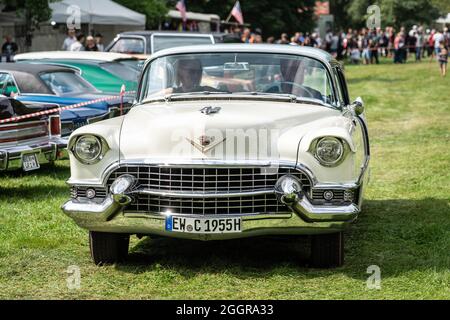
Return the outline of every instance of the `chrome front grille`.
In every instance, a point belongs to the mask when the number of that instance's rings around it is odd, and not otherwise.
[[[108,188],[116,178],[124,174],[131,174],[138,179],[138,189],[166,192],[225,193],[231,193],[250,192],[266,190],[273,190],[276,182],[283,175],[290,174],[295,176],[302,181],[305,193],[310,191],[311,183],[306,174],[298,170],[290,168],[282,168],[241,167],[208,167],[204,168],[192,167],[181,167],[149,165],[127,165],[118,168],[109,175],[107,182]],[[136,194],[132,203],[126,208],[126,212],[151,212],[160,213],[169,211],[173,213],[194,214],[204,215],[209,214],[233,214],[289,212],[288,208],[278,202],[274,193],[248,195],[240,197],[224,197],[216,198],[212,197],[190,198],[173,196],[141,194]]]
[[[134,176],[138,179],[139,186],[145,189],[172,191],[222,192],[242,192],[269,189],[273,189],[278,178],[286,174],[291,174],[299,178],[307,189],[310,187],[310,182],[307,176],[300,171],[288,168],[278,168],[277,172],[266,171],[260,167],[244,168],[190,168],[147,166],[124,166],[114,171],[109,177],[108,182],[108,187],[119,176],[125,174],[130,174]]]

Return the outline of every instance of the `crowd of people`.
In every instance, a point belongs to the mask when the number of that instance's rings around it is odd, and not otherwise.
[[[397,31],[392,27],[378,28],[371,30],[364,28],[358,30],[348,29],[347,31],[333,32],[329,30],[322,39],[317,32],[309,33],[297,32],[289,38],[288,33],[282,33],[279,38],[269,37],[264,41],[260,29],[252,30],[248,28],[233,28],[228,31],[234,33],[245,43],[272,43],[316,47],[327,51],[338,60],[348,59],[353,64],[379,64],[379,57],[389,57],[397,64],[405,63],[409,59],[419,61],[427,57],[438,60],[442,76],[446,75],[448,55],[448,49],[450,45],[450,33],[447,27],[441,31],[434,29],[425,29],[421,26],[414,25],[408,32],[404,27]]]
[[[103,36],[99,33],[95,34],[95,36],[90,35],[86,37],[82,32],[78,33],[73,29],[69,29],[66,37],[64,41],[62,46],[62,50],[67,51],[104,51]]]
[[[262,31],[258,28],[253,31],[249,28],[232,27],[227,31],[232,33],[244,43],[272,43],[316,47],[327,51],[339,60],[347,59],[354,64],[378,64],[380,56],[391,58],[395,64],[405,63],[409,58],[418,61],[427,57],[438,60],[442,76],[446,76],[450,38],[450,33],[447,27],[442,30],[428,29],[415,25],[408,31],[403,27],[396,31],[393,27],[379,28],[371,30],[364,28],[358,30],[348,29],[347,31],[333,32],[329,30],[322,39],[317,32],[311,33],[296,32],[290,38],[287,33],[282,33],[278,39],[271,36],[263,40]],[[99,33],[87,36],[70,28],[62,46],[62,50],[71,51],[104,51],[103,37]],[[10,36],[6,36],[0,52],[5,61],[10,62],[19,49],[17,45]]]

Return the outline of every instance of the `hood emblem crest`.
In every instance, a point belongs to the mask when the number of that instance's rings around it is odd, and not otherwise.
[[[225,138],[215,142],[215,138],[216,137],[203,135],[197,138],[198,142],[194,140],[187,138],[186,139],[190,144],[203,153],[205,153],[211,150],[218,145],[224,141],[225,141]]]
[[[206,115],[214,114],[219,112],[221,109],[221,107],[217,107],[207,106],[199,110],[202,113]]]
[[[214,141],[214,137],[210,137],[205,135],[203,135],[198,138],[199,142],[203,147],[207,147],[209,145]]]

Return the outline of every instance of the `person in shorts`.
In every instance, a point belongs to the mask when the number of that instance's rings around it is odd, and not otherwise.
[[[440,48],[438,56],[438,60],[442,77],[445,77],[446,75],[448,59],[448,48],[445,44],[443,40],[442,42],[441,40],[439,49]]]

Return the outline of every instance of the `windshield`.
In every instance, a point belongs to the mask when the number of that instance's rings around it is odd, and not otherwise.
[[[153,53],[164,49],[176,47],[185,46],[205,44],[212,44],[212,40],[210,36],[189,36],[183,35],[179,36],[167,35],[154,35],[152,45],[153,43]]]
[[[75,73],[69,72],[48,72],[40,75],[40,77],[51,90],[55,94],[59,96],[62,95],[72,94],[87,93],[94,93],[98,92],[95,88],[88,83]]]
[[[140,100],[147,100],[173,94],[184,95],[195,93],[221,93],[230,94],[277,95],[281,94],[317,100],[321,102],[330,104],[334,101],[329,76],[324,65],[315,59],[302,56],[260,53],[207,53],[203,54],[175,55],[157,58],[146,68],[140,95]]]
[[[111,52],[121,53],[136,54],[144,54],[145,52],[144,40],[143,39],[135,38],[119,38],[113,45],[109,50]]]

